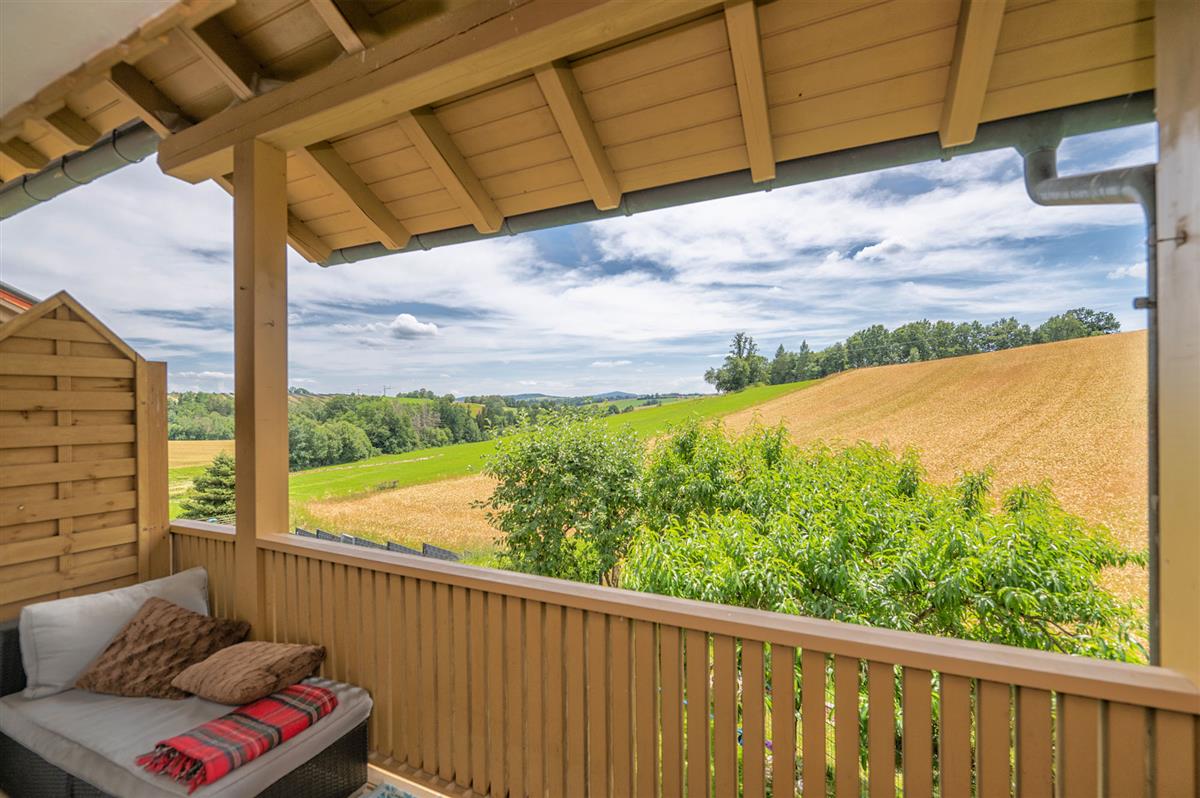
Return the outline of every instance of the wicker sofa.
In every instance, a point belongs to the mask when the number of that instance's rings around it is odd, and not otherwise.
[[[211,719],[230,709],[194,697],[175,702],[164,699],[126,699],[72,690],[47,698],[24,699],[20,694],[26,682],[16,621],[0,624],[0,789],[13,798],[76,798],[98,796],[133,798],[187,795],[186,788],[162,777],[145,774],[127,761],[117,761],[104,753],[105,746],[92,744],[101,734],[108,738],[127,736],[128,746],[153,748],[153,736],[164,723],[165,713],[182,713],[180,717]],[[309,730],[213,784],[198,788],[194,798],[237,798],[258,795],[285,798],[347,798],[367,781],[367,720],[371,701],[360,688],[323,682],[339,693],[340,707]],[[81,707],[78,735],[70,727],[72,701]],[[59,706],[45,704],[59,699]]]

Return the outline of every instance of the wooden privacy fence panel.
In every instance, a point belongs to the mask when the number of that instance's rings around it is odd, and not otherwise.
[[[0,326],[0,621],[15,617],[24,604],[112,588],[168,573],[167,545],[166,365],[146,362],[67,294],[59,293]]]
[[[266,640],[323,644],[329,650],[322,675],[364,686],[376,700],[369,726],[373,761],[380,766],[458,796],[645,796],[649,798],[776,798],[1073,796],[1196,796],[1200,689],[1170,671],[849,625],[635,593],[384,553],[368,556],[342,546],[272,534],[258,540]],[[232,589],[233,528],[179,521],[172,527],[177,567],[207,565],[218,610],[228,606]]]

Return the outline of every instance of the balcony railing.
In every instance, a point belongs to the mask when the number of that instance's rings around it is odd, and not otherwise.
[[[1195,796],[1197,781],[1200,689],[1173,671],[852,625],[613,589],[348,547],[285,534],[260,538],[258,555],[265,605],[262,639],[323,644],[328,650],[323,675],[367,687],[376,702],[370,725],[372,759],[381,767],[451,794],[506,796],[839,796],[1130,796]],[[234,608],[233,527],[178,521],[172,527],[173,567],[206,566],[215,614],[228,615]]]

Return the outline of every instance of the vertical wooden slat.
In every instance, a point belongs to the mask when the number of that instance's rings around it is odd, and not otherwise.
[[[388,583],[389,626],[387,631],[390,648],[390,676],[392,688],[391,694],[393,703],[391,718],[390,747],[388,754],[394,761],[400,762],[404,760],[407,747],[405,736],[405,720],[407,713],[406,692],[404,688],[406,677],[406,658],[412,656],[412,647],[408,645],[408,638],[404,624],[403,578],[389,574]]]
[[[421,650],[430,643],[423,637],[420,622],[418,580],[412,577],[406,577],[404,581],[404,600],[405,628],[407,639],[421,642],[406,656],[407,670],[405,683],[406,691],[406,723],[405,736],[407,743],[406,759],[409,766],[417,769],[421,767],[423,723],[422,718],[423,703],[421,673]]]
[[[524,666],[523,634],[522,627],[523,603],[521,599],[509,595],[505,600],[506,615],[505,626],[505,666],[506,674],[505,687],[507,767],[507,785],[511,795],[520,796],[525,795],[525,772],[524,751],[527,739],[524,732]]]
[[[488,663],[487,683],[489,770],[489,790],[491,795],[504,795],[506,791],[505,770],[505,757],[506,753],[504,715],[505,684],[504,673],[504,652],[505,648],[503,596],[489,592],[486,597],[488,618],[487,629],[487,645]]]
[[[379,693],[376,667],[378,634],[375,622],[374,587],[375,573],[369,569],[360,569],[360,614],[361,620],[358,624],[360,631],[360,646],[362,650],[361,671],[360,680],[357,684],[367,689],[377,702],[383,697]],[[372,753],[378,750],[379,728],[378,722],[381,713],[372,710],[368,720],[369,749]]]
[[[453,635],[451,624],[451,586],[445,583],[438,583],[435,588],[434,622],[436,629],[436,667],[437,763],[437,773],[442,780],[451,781],[454,776],[452,753],[453,695],[453,674],[457,664],[452,651]]]
[[[551,796],[564,794],[565,759],[564,754],[564,715],[565,711],[563,674],[566,664],[563,641],[563,612],[560,606],[548,603],[545,608],[544,628],[545,632],[545,744],[546,794]]]
[[[636,732],[636,767],[635,794],[640,798],[656,798],[659,779],[658,774],[658,759],[659,729],[657,721],[657,710],[659,698],[657,649],[654,624],[644,621],[635,621],[633,630],[635,638],[634,646],[635,652],[634,697]]]
[[[468,597],[466,588],[455,586],[452,593],[453,616],[452,620],[454,647],[452,658],[454,662],[453,715],[453,732],[452,739],[455,783],[461,788],[471,787],[471,733],[469,713],[470,709],[470,674],[472,659],[469,652]]]
[[[771,649],[772,783],[772,795],[781,798],[790,798],[794,795],[796,778],[795,762],[796,754],[795,673],[795,649],[789,646],[772,645]],[[802,675],[807,679],[809,675],[806,669]],[[806,694],[802,694],[803,699],[807,700]]]
[[[587,722],[585,709],[584,662],[584,643],[583,612],[576,608],[567,608],[565,612],[565,658],[566,688],[565,692],[566,754],[566,795],[581,796],[585,794],[586,786],[587,757],[586,744]]]
[[[321,615],[322,643],[326,648],[326,659],[321,671],[329,678],[336,680],[340,661],[340,652],[335,635],[335,608],[333,596],[334,572],[334,564],[323,560],[320,564],[320,593]]]
[[[283,558],[283,588],[284,603],[276,610],[282,614],[283,639],[288,642],[293,643],[298,641],[297,627],[298,623],[298,603],[297,596],[299,585],[297,570],[297,558],[293,555],[285,554]]]
[[[837,655],[834,659],[835,766],[835,793],[838,798],[858,798],[861,787],[859,764],[860,747],[859,710],[859,661],[852,657]]]
[[[764,682],[764,669],[763,644],[759,641],[743,639],[742,644],[742,678],[741,683],[743,742],[743,791],[745,798],[763,798],[765,791],[764,771],[765,767]]]
[[[709,720],[710,712],[708,646],[708,638],[705,632],[688,628],[685,632],[686,680],[686,745],[687,793],[690,798],[706,798],[709,794],[710,758],[710,731]]]
[[[343,622],[346,630],[347,681],[353,684],[361,683],[363,654],[361,643],[361,570],[356,567],[348,567],[346,571],[346,615]]]
[[[941,787],[943,795],[969,795],[971,780],[971,715],[970,680],[961,676],[941,674],[939,749],[939,761],[941,773]]]
[[[1058,798],[1095,798],[1099,793],[1101,782],[1100,762],[1101,744],[1100,701],[1093,699],[1059,694],[1057,752]]]
[[[421,768],[427,772],[434,773],[438,772],[438,712],[436,667],[437,641],[439,634],[435,621],[435,587],[433,581],[421,580],[418,587],[418,612],[420,620],[420,644],[421,738]]]
[[[869,787],[871,798],[896,798],[895,769],[895,678],[893,665],[871,660],[868,664],[868,751]]]
[[[588,783],[589,795],[604,796],[608,794],[609,776],[609,762],[608,713],[610,702],[607,687],[608,669],[607,616],[601,613],[585,613],[586,624],[587,672]]]
[[[543,628],[542,617],[543,605],[537,601],[525,600],[525,650],[524,663],[526,671],[526,701],[525,706],[526,736],[526,753],[528,760],[526,766],[526,793],[532,796],[542,796],[545,791],[544,771],[545,762],[543,691],[545,687],[543,649]]]
[[[977,737],[976,746],[977,776],[978,798],[1008,798],[1011,794],[1011,689],[1009,685],[990,681],[980,680],[977,686],[976,717]]]
[[[612,792],[616,795],[631,795],[633,790],[632,781],[634,770],[632,715],[631,642],[630,620],[619,617],[609,617],[610,646],[611,714],[611,745]]]
[[[1044,690],[1018,686],[1016,705],[1016,791],[1018,798],[1049,798],[1053,795],[1051,694]]]
[[[487,687],[488,672],[487,663],[491,653],[487,643],[485,616],[485,593],[473,589],[469,595],[470,627],[470,657],[471,669],[470,692],[471,714],[471,784],[473,792],[482,795],[487,793],[489,753]]]
[[[264,573],[270,587],[269,598],[263,611],[269,621],[271,630],[272,640],[276,642],[286,642],[286,582],[284,562],[284,554],[277,552],[264,552],[266,565]],[[347,682],[352,680],[347,676]]]
[[[396,704],[392,689],[392,638],[397,637],[397,630],[391,621],[388,588],[389,576],[383,572],[375,574],[374,599],[375,622],[372,632],[377,641],[376,654],[376,673],[375,700],[380,706],[375,706],[374,710],[379,716],[374,748],[382,757],[390,757],[393,751],[392,730],[392,717]],[[310,565],[315,565],[315,561],[310,560]]]
[[[1154,782],[1158,798],[1190,798],[1200,793],[1200,786],[1197,782],[1197,729],[1197,716],[1190,714],[1159,709],[1153,712],[1154,754]]]
[[[683,791],[683,669],[681,646],[681,631],[678,627],[663,625],[660,629],[662,739],[662,798],[681,798]]]
[[[736,650],[733,638],[723,635],[713,635],[713,795],[718,796],[732,796],[738,793],[737,726],[737,673]]]
[[[927,670],[915,668],[905,668],[903,676],[903,734],[902,755],[904,794],[905,798],[932,798],[932,777],[934,765],[932,755],[932,674]]]
[[[1105,761],[1106,795],[1113,797],[1145,798],[1147,783],[1147,743],[1148,733],[1147,710],[1143,707],[1120,703],[1108,703],[1107,708],[1107,719]]]

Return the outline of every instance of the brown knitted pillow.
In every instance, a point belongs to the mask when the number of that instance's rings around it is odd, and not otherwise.
[[[171,681],[173,686],[215,702],[233,705],[242,705],[279,691],[313,674],[321,666],[326,650],[321,646],[253,641],[240,643],[218,651],[204,661],[190,666]]]
[[[171,686],[171,681],[187,667],[206,658],[218,650],[239,642],[249,633],[249,623],[214,618],[196,613],[160,598],[149,598],[136,615],[77,679],[76,687],[94,692],[135,697],[185,698],[187,693]]]

